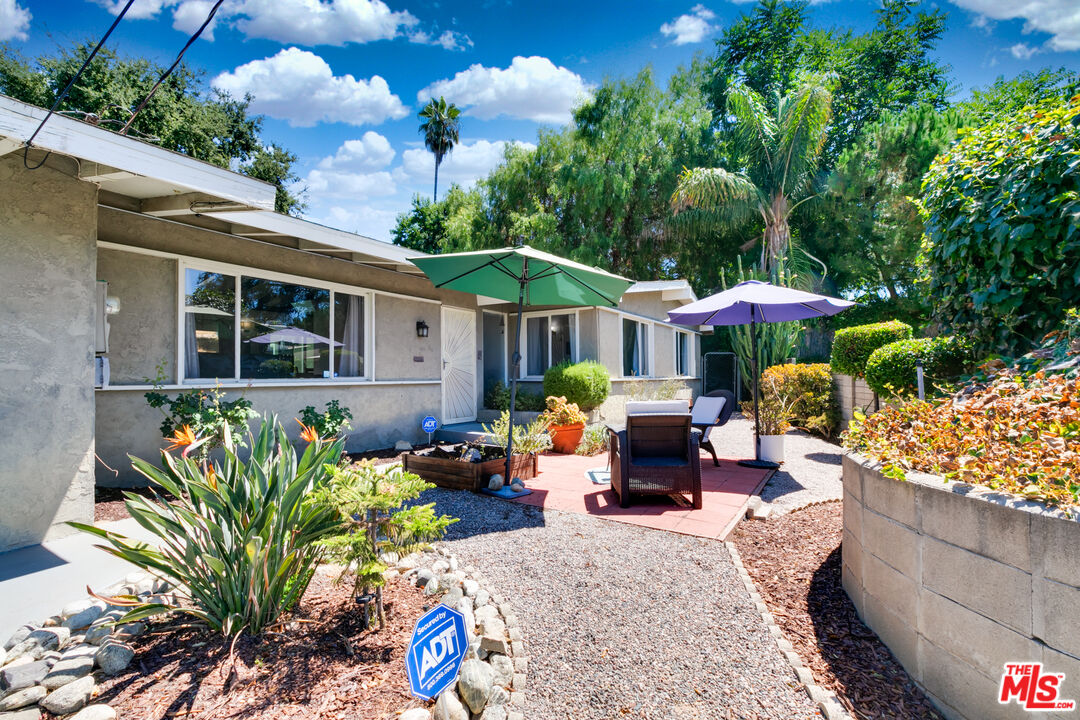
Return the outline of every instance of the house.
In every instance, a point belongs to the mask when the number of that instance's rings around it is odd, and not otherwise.
[[[93,519],[94,487],[138,483],[127,454],[153,459],[161,446],[160,411],[149,407],[143,394],[157,386],[170,395],[196,388],[220,388],[228,398],[245,395],[257,411],[291,421],[303,407],[338,400],[355,414],[348,448],[357,451],[424,439],[419,420],[432,413],[444,424],[473,420],[480,409],[485,382],[506,378],[517,308],[487,298],[435,288],[410,260],[420,253],[273,212],[273,186],[64,116],[51,116],[28,153],[23,144],[45,116],[45,111],[0,95],[0,286],[2,290],[0,367],[0,552],[69,533],[64,521]],[[610,368],[615,391],[603,411],[617,412],[628,379],[682,377],[694,385],[699,374],[697,332],[665,322],[666,310],[694,299],[685,281],[633,285],[618,308],[530,309],[524,316],[522,376],[536,383],[548,366],[564,359],[596,358]],[[469,381],[443,384],[448,371]]]

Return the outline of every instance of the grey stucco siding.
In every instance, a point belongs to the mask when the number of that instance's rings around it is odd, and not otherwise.
[[[93,521],[94,405],[93,386],[96,206],[97,187],[70,177],[71,161],[57,157],[35,172],[24,170],[20,153],[0,160],[0,286],[3,296],[0,313],[0,424],[0,551],[36,543],[73,532],[64,521]]]

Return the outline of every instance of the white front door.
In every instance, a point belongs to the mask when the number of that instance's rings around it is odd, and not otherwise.
[[[442,311],[442,412],[444,425],[475,420],[477,416],[476,405],[477,376],[476,343],[476,312],[443,306]]]

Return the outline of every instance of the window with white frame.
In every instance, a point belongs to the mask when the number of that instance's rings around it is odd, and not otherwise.
[[[231,274],[194,268],[184,268],[183,344],[184,379],[205,379],[222,378],[266,380],[366,377],[366,350],[368,343],[368,296],[334,289],[240,273]]]
[[[693,346],[691,334],[685,331],[676,330],[674,333],[675,351],[675,367],[676,375],[681,376],[689,376],[693,374],[693,367],[691,350]]]
[[[647,377],[651,375],[650,349],[650,340],[651,324],[624,317],[622,321],[622,342],[623,376],[628,377],[638,376]]]
[[[525,316],[525,363],[526,375],[532,377],[542,376],[549,367],[566,361],[574,362],[577,351],[577,313],[557,313],[555,314]]]

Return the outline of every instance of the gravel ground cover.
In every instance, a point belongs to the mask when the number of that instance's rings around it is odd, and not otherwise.
[[[783,632],[821,686],[831,689],[854,717],[861,719],[940,720],[939,714],[876,635],[860,621],[841,584],[842,503],[832,502],[807,508],[764,522],[745,522],[728,538],[735,544],[752,579]]]
[[[548,720],[611,720],[615,718],[646,718],[651,720],[792,719],[820,717],[757,615],[722,543],[552,510],[548,511],[464,492],[435,489],[424,494],[422,502],[436,502],[438,511],[460,518],[447,532],[449,548],[464,561],[482,568],[489,582],[519,610],[529,661],[526,716]]]
[[[840,447],[821,438],[798,430],[792,430],[785,437],[785,461],[761,491],[761,499],[774,505],[784,512],[789,512],[813,503],[842,498],[841,463],[842,451]],[[712,431],[718,454],[728,457],[753,457],[753,419],[739,415],[732,417],[726,425]]]

